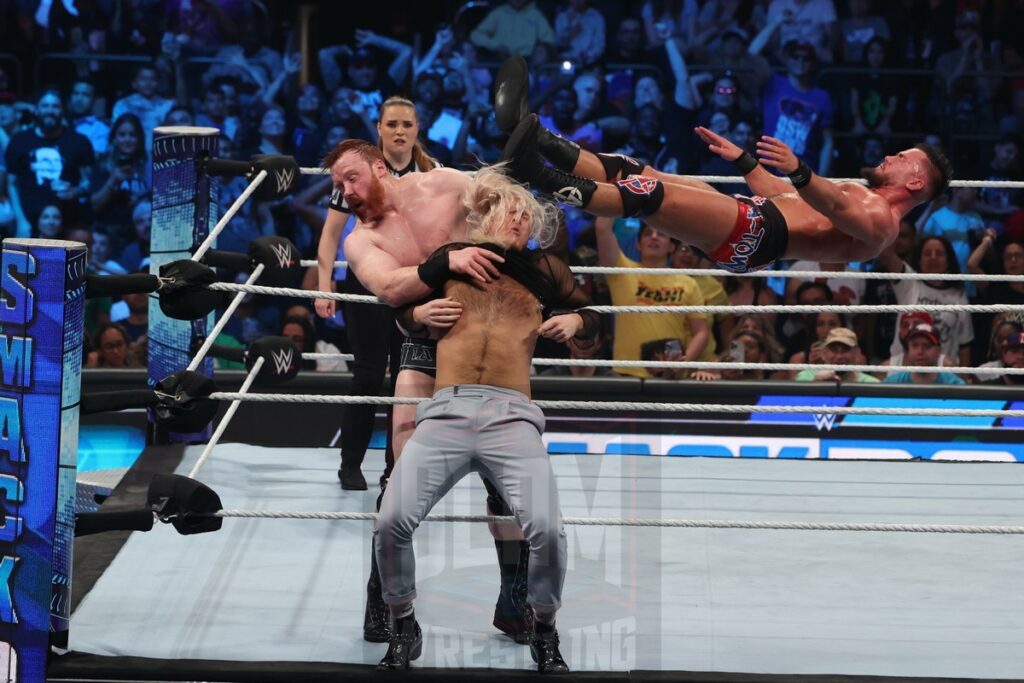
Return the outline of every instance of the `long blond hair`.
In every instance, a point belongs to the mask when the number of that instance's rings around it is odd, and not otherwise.
[[[497,231],[510,211],[518,211],[527,214],[530,220],[531,238],[543,249],[554,243],[559,223],[559,208],[554,204],[540,201],[522,185],[505,175],[501,165],[480,168],[474,175],[472,182],[463,195],[462,202],[469,227],[468,240],[476,242],[495,241]]]

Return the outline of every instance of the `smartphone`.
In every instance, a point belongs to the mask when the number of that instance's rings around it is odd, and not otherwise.
[[[745,346],[739,341],[732,341],[730,344],[730,357],[733,362],[745,362]]]

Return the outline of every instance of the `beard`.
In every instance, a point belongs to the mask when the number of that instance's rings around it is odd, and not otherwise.
[[[884,177],[880,170],[876,167],[865,167],[860,170],[859,176],[866,180],[869,188],[875,189],[884,185],[885,181]]]
[[[385,197],[385,193],[383,185],[378,178],[372,176],[366,198],[356,203],[356,205],[351,207],[360,222],[367,223],[372,222],[382,215]]]

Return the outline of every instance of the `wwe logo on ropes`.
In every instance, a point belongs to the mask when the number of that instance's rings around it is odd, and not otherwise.
[[[294,265],[294,260],[292,257],[292,251],[289,244],[286,243],[270,244],[271,249],[273,250],[278,262],[278,267],[281,269],[285,269]]]
[[[289,369],[293,362],[293,349],[286,349],[288,350],[271,351],[272,358],[275,366],[276,375],[283,375],[287,374]]]
[[[831,431],[835,424],[837,416],[836,414],[814,414],[813,417],[816,428],[819,431]]]
[[[274,170],[277,187],[277,194],[285,194],[290,188],[293,182],[295,171],[293,167]]]

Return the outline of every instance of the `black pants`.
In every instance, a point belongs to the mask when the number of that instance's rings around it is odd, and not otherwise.
[[[344,303],[344,311],[348,340],[354,359],[350,365],[353,376],[351,395],[381,395],[386,369],[391,368],[390,395],[394,395],[403,338],[395,325],[393,309],[377,304]],[[377,406],[367,405],[347,405],[343,407],[341,429],[341,460],[343,466],[361,466],[372,435]],[[342,290],[350,294],[371,294],[349,268]],[[392,468],[394,458],[391,441],[392,409],[387,407],[388,419],[386,456],[387,472]]]

